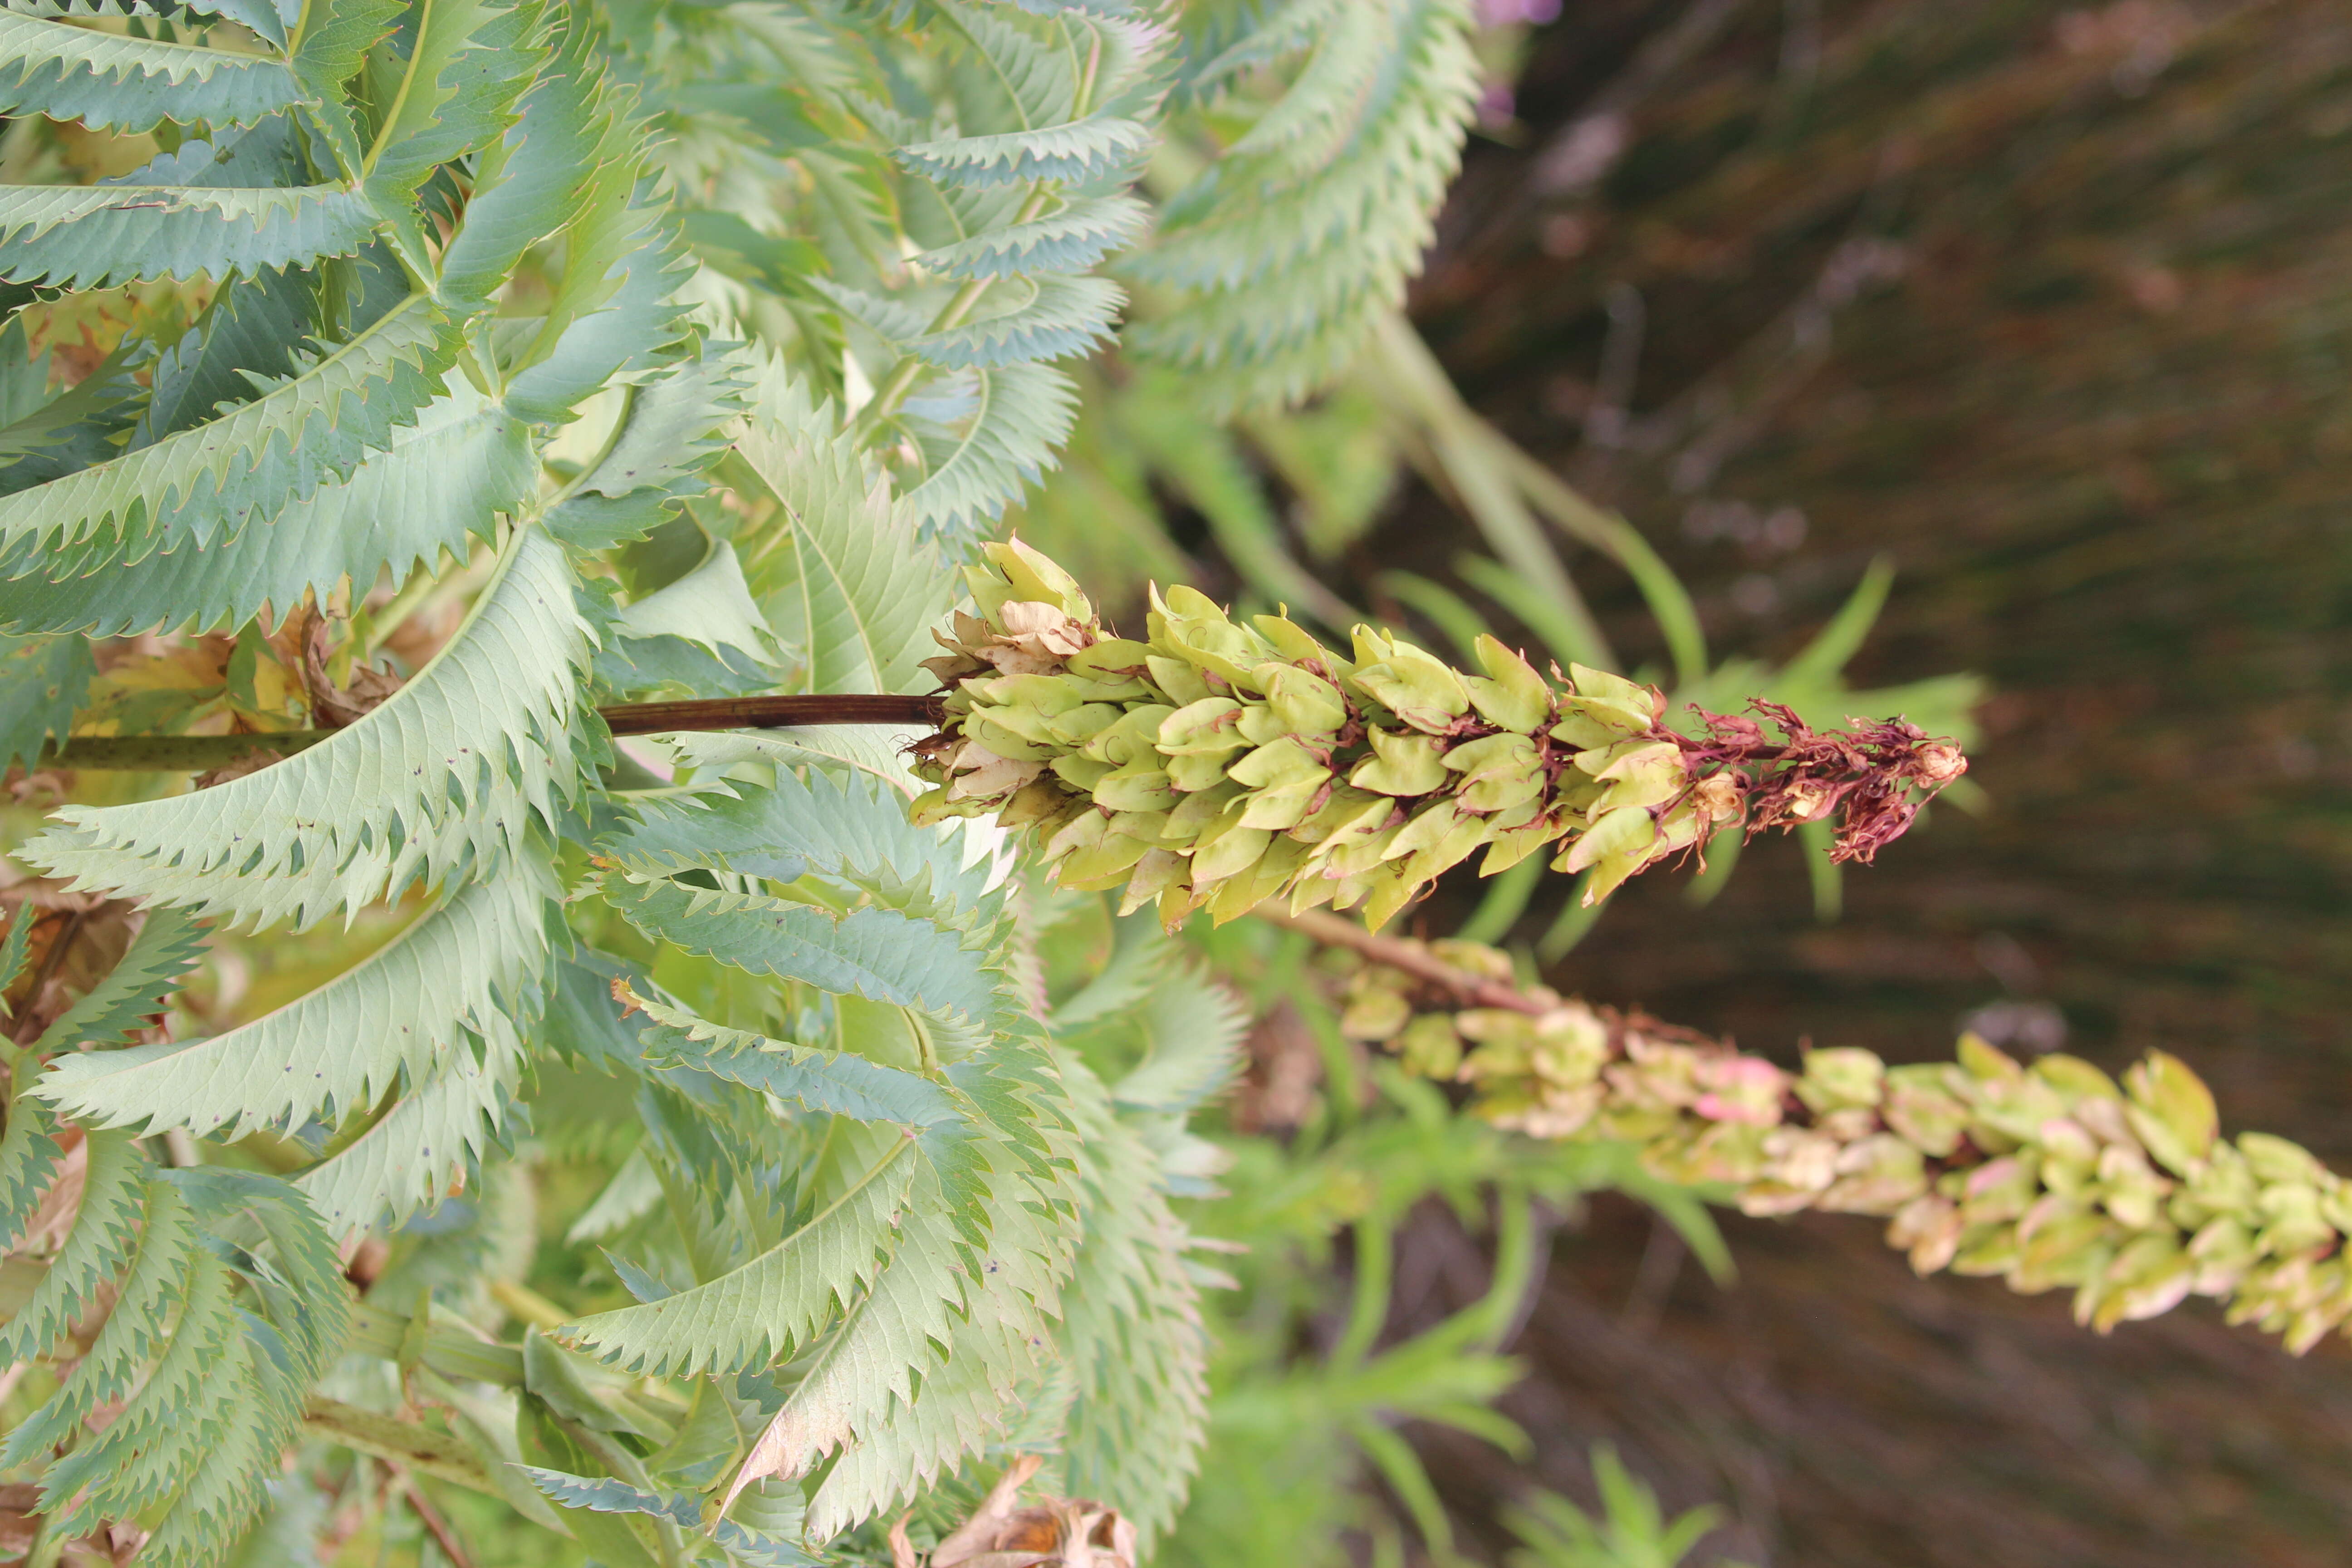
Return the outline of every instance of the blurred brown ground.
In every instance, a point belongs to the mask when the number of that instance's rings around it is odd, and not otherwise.
[[[1949,812],[1847,882],[1843,921],[1815,925],[1793,845],[1759,846],[1716,904],[1695,910],[1673,879],[1646,879],[1553,975],[1563,987],[1707,1027],[1791,1059],[1800,1036],[1920,1060],[1948,1051],[1958,1019],[1998,1003],[1997,1025],[2116,1068],[2149,1046],[2180,1054],[2215,1086],[2229,1126],[2273,1129],[2352,1169],[2352,6],[2327,0],[2086,6],[1916,0],[1576,0],[1543,35],[1518,102],[1528,144],[1476,148],[1414,312],[1478,406],[1643,526],[1695,587],[1718,647],[1792,652],[1882,552],[1902,571],[1892,604],[1853,674],[1865,686],[1973,668],[1995,683],[1974,774],[1995,804],[1981,819]],[[2352,1563],[2352,1357],[2339,1342],[2297,1363],[2200,1304],[2102,1341],[2072,1327],[2063,1299],[2014,1300],[1994,1281],[1915,1281],[1863,1220],[1726,1221],[1743,1278],[1726,1291],[1653,1244],[1643,1215],[1603,1202],[1563,1247],[1523,1342],[1536,1373],[1508,1404],[1543,1448],[1532,1475],[1471,1444],[1418,1434],[1471,1542],[1496,1545],[1492,1506],[1529,1478],[1589,1500],[1583,1450],[1606,1436],[1678,1507],[1720,1500],[1736,1519],[1712,1543],[1753,1561],[1822,1568]],[[1442,570],[1462,528],[1423,495],[1360,548],[1356,564]],[[1478,1281],[1458,1237],[1437,1225],[1416,1231],[1424,1322]],[[1590,557],[1578,572],[1622,648],[1657,650],[1630,587]],[[1542,931],[1559,891],[1540,899],[1518,934]]]

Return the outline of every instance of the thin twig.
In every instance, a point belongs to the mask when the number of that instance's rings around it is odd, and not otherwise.
[[[1376,963],[1436,984],[1477,1005],[1507,1009],[1539,1016],[1549,1010],[1542,1003],[1510,985],[1480,977],[1442,962],[1419,943],[1374,934],[1352,921],[1319,909],[1291,912],[1265,904],[1254,911],[1259,918],[1299,931],[1326,945],[1348,947]]]
[[[450,1524],[425,1495],[404,1467],[390,1463],[389,1468],[398,1479],[404,1497],[454,1568],[472,1568],[472,1563]]]
[[[49,980],[58,973],[69,949],[79,936],[89,911],[77,909],[69,914],[63,930],[57,934],[34,977],[17,1017],[9,1031],[10,1042],[23,1047],[39,1037],[47,1024],[37,1015],[39,999]],[[36,913],[29,902],[19,905],[16,919],[33,918]]]

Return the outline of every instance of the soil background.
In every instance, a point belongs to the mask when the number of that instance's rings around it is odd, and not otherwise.
[[[1878,554],[1900,568],[1893,600],[1852,672],[1861,686],[1972,669],[1992,683],[1974,767],[1990,810],[1948,811],[1846,882],[1843,919],[1817,922],[1795,844],[1758,845],[1715,903],[1695,908],[1674,879],[1643,879],[1549,976],[1559,987],[1716,1030],[1792,1061],[1801,1036],[1918,1061],[1945,1054],[1964,1018],[2021,1051],[2063,1047],[2115,1069],[2151,1046],[2181,1055],[2216,1088],[2228,1126],[2269,1128],[2350,1165],[2352,947],[2352,8],[2321,0],[2069,7],[1983,0],[1578,0],[1539,30],[1508,135],[1475,144],[1413,311],[1469,396],[1517,437],[1640,524],[1695,588],[1717,646],[1785,657],[1822,623]],[[1506,1403],[1544,1456],[1531,1473],[1444,1434],[1415,1434],[1472,1547],[1496,1553],[1496,1503],[1531,1479],[1590,1501],[1587,1447],[1605,1437],[1676,1507],[1720,1501],[1728,1520],[1703,1552],[1810,1568],[2227,1568],[2352,1563],[2352,1356],[2340,1340],[2297,1362],[2201,1303],[2101,1340],[2072,1325],[2063,1296],[2021,1300],[1992,1280],[1916,1280],[1862,1220],[1725,1221],[1742,1277],[1719,1289],[1633,1205],[1603,1201],[1572,1221],[1521,1343],[1534,1373]],[[1433,1321],[1481,1280],[1459,1235],[1434,1219],[1406,1238],[1404,1327]],[[1443,576],[1465,527],[1423,494],[1357,548],[1357,584],[1395,563]],[[1589,556],[1577,572],[1620,648],[1658,651],[1631,585]],[[1558,911],[1550,890],[1515,933],[1532,939]]]

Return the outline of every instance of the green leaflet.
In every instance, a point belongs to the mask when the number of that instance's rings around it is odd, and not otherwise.
[[[63,740],[69,732],[74,713],[84,699],[97,669],[87,643],[77,637],[0,639],[0,770],[21,763],[29,771],[50,739]]]
[[[737,769],[756,769],[762,773],[812,764],[827,774],[866,776],[908,797],[919,791],[901,750],[918,736],[911,726],[905,730],[860,726],[815,726],[749,732],[712,732],[678,735],[673,742],[694,765],[727,774]],[[992,844],[1003,842],[992,829],[986,836]]]
[[[99,1335],[55,1394],[9,1434],[0,1451],[0,1466],[16,1467],[72,1438],[85,1416],[101,1402],[121,1400],[168,1338],[163,1331],[172,1309],[189,1293],[191,1271],[204,1266],[191,1255],[196,1245],[196,1227],[175,1187],[152,1182],[136,1252]]]
[[[946,369],[964,369],[1061,357],[1091,350],[1108,338],[1126,296],[1117,285],[1106,279],[1047,274],[1030,279],[1031,295],[1025,301],[961,326],[916,336],[902,345],[909,352]]]
[[[1036,219],[987,230],[966,239],[921,253],[915,259],[934,275],[966,279],[1014,277],[1038,273],[1082,273],[1139,237],[1149,220],[1149,208],[1129,195],[1115,195],[1071,199],[1060,211]]]
[[[1150,129],[1137,121],[1118,116],[1104,116],[1037,130],[968,136],[909,143],[895,150],[895,156],[911,171],[947,184],[985,186],[1047,178],[1082,185],[1100,179],[1149,148],[1154,138]]]
[[[424,223],[413,198],[436,167],[498,139],[510,123],[512,107],[527,87],[541,56],[533,6],[524,2],[500,7],[490,0],[434,0],[421,8],[397,79],[385,96],[383,122],[361,165],[365,196],[405,264],[418,275],[429,275],[434,266]]]
[[[605,853],[629,871],[673,875],[691,868],[731,871],[788,882],[815,870],[875,892],[921,886],[942,909],[976,912],[987,894],[988,866],[964,866],[960,844],[908,822],[902,795],[869,777],[814,772],[803,778],[780,769],[769,787],[737,782],[728,793],[706,793],[642,804],[637,819],[604,843]]]
[[[322,258],[354,254],[368,238],[373,224],[362,195],[342,184],[324,184],[293,188],[0,186],[0,279],[73,289],[100,288],[154,279],[179,279],[312,263]]]
[[[802,1475],[824,1453],[847,1446],[812,1499],[807,1527],[820,1540],[880,1511],[1003,1428],[1015,1387],[1040,1366],[1069,1258],[1070,1232],[1045,1224],[1029,1182],[1000,1179],[987,1201],[988,1244],[971,1263],[959,1267],[957,1234],[944,1219],[910,1213],[898,1247],[867,1295],[806,1363],[803,1375],[730,1482],[728,1499],[761,1475]]]
[[[597,142],[580,161],[595,171],[572,200],[573,214],[562,228],[564,268],[538,330],[511,359],[509,405],[534,421],[556,423],[569,418],[575,405],[618,375],[651,371],[686,330],[670,298],[688,272],[677,224],[648,188],[642,146],[645,135],[628,94],[606,86],[580,110],[583,138],[592,127]]]
[[[387,567],[396,579],[447,552],[463,555],[470,538],[491,540],[499,518],[517,518],[528,504],[539,479],[528,427],[459,376],[451,378],[445,395],[422,410],[414,426],[393,431],[389,447],[363,458],[344,483],[323,485],[308,497],[210,544],[184,543],[168,551],[144,548],[153,530],[102,536],[68,550],[48,551],[28,539],[0,559],[28,573],[0,584],[0,627],[83,632],[91,636],[243,625],[267,605],[297,605],[306,590],[325,595],[344,577],[368,583]]]
[[[1129,194],[1100,189],[1130,174],[1152,135],[1144,121],[1159,106],[1158,57],[1168,34],[1068,6],[1021,15],[1000,6],[939,0],[927,9],[950,44],[963,126],[971,135],[901,143],[893,153],[898,165],[931,183],[952,237],[930,242],[919,259],[929,279],[967,279],[991,286],[976,300],[959,294],[961,319],[935,318],[940,300],[898,291],[887,297],[826,279],[813,280],[829,298],[904,353],[947,374],[930,376],[892,419],[917,444],[921,470],[900,504],[920,535],[963,542],[1015,500],[1053,461],[1076,414],[1070,381],[1040,362],[1087,352],[1108,336],[1125,296],[1107,279],[1078,276],[1139,233],[1147,213]]]
[[[1118,1021],[1131,1035],[1137,1058],[1129,1070],[1111,1084],[1111,1099],[1121,1108],[1165,1113],[1190,1113],[1229,1085],[1240,1061],[1242,1041],[1250,1022],[1248,1011],[1232,993],[1184,963],[1171,963],[1147,994]]]
[[[55,1122],[45,1106],[32,1097],[20,1095],[7,1103],[5,1132],[0,1132],[0,1249],[16,1247],[56,1174],[56,1162],[63,1151],[54,1137]]]
[[[73,1434],[73,1449],[47,1468],[41,1505],[59,1531],[77,1534],[101,1520],[162,1508],[143,1555],[174,1565],[210,1562],[244,1530],[265,1481],[300,1418],[308,1390],[342,1346],[347,1310],[339,1258],[315,1218],[282,1181],[247,1173],[215,1168],[161,1173],[142,1184],[147,1215],[139,1252],[96,1344],[58,1393],[11,1438],[11,1451],[31,1451],[43,1436]],[[135,1376],[140,1385],[100,1433],[79,1433],[79,1415],[97,1397],[113,1397]],[[242,1300],[229,1293],[233,1278],[247,1288]]]
[[[1190,1237],[1169,1206],[1157,1155],[1143,1138],[1115,1115],[1099,1081],[1066,1057],[1062,1067],[1083,1141],[1079,1173],[1084,1235],[1064,1300],[1060,1341],[1077,1388],[1064,1430],[1058,1491],[1111,1500],[1148,1540],[1169,1526],[1181,1506],[1206,1433],[1208,1336],[1184,1255]]]
[[[920,440],[929,466],[924,479],[899,500],[900,511],[923,533],[954,535],[978,528],[1022,496],[1055,461],[1077,418],[1077,389],[1067,374],[1047,364],[1011,363],[970,373],[969,396],[951,402],[961,426],[961,430],[908,416],[905,422]]]
[[[195,794],[109,808],[65,807],[57,826],[23,846],[19,855],[80,887],[100,888],[261,924],[289,917],[303,926],[424,880],[436,883],[470,866],[481,876],[520,849],[528,835],[549,828],[580,784],[568,732],[585,653],[585,631],[572,601],[572,574],[561,547],[537,529],[515,530],[497,574],[446,647],[392,699],[328,741],[248,775]]]
[[[0,937],[0,992],[14,986],[26,972],[29,957],[31,938],[40,912],[27,900],[8,919],[5,937]],[[0,1013],[10,1013],[4,1003],[0,1003]]]
[[[446,1069],[479,1070],[475,1042],[516,1053],[518,1004],[540,971],[545,941],[540,909],[554,889],[545,872],[520,860],[509,876],[466,887],[352,969],[284,1007],[209,1039],[58,1058],[34,1089],[68,1116],[104,1126],[173,1127],[233,1139],[271,1123],[299,1124],[312,1114],[348,1114],[373,1103],[399,1081],[430,1082]],[[321,1040],[340,1041],[341,1049],[320,1051]]]
[[[404,301],[351,342],[334,347],[304,372],[215,419],[27,490],[0,498],[0,539],[12,547],[27,539],[47,549],[75,544],[104,527],[143,528],[165,549],[187,538],[202,542],[306,497],[322,482],[346,478],[364,455],[389,444],[394,429],[413,420],[438,387],[458,347],[453,330],[420,295]]]
[[[131,1248],[147,1161],[129,1134],[93,1131],[85,1139],[86,1166],[81,1201],[71,1230],[30,1295],[13,1318],[0,1327],[0,1360],[14,1361],[42,1354],[86,1307],[93,1292],[119,1271]]]
[[[717,651],[733,647],[761,661],[770,658],[772,637],[751,595],[734,545],[724,540],[707,540],[707,552],[694,567],[654,592],[630,603],[621,612],[616,625],[623,635],[635,639],[672,636]]]
[[[307,116],[321,134],[338,168],[355,178],[362,163],[361,123],[344,92],[344,87],[360,70],[369,50],[391,33],[405,6],[402,0],[304,0],[299,10],[290,58],[291,68],[310,102]]]
[[[1043,1321],[1033,1309],[1009,1320],[985,1305],[954,1329],[944,1356],[935,1355],[912,1402],[887,1406],[883,1417],[828,1467],[809,1513],[814,1529],[836,1531],[900,1506],[969,1457],[977,1457],[1003,1437],[1024,1398],[1052,1362]]]
[[[254,395],[253,375],[275,381],[301,370],[300,350],[316,321],[320,305],[317,279],[300,270],[229,279],[187,333],[161,354],[151,375],[151,393],[127,445],[135,448],[202,423],[223,403],[242,403]]]
[[[567,1327],[566,1340],[635,1373],[668,1376],[735,1370],[772,1362],[803,1343],[868,1286],[896,1242],[897,1226],[922,1160],[910,1138],[892,1137],[875,1163],[768,1252],[709,1283],[639,1306],[595,1314]]]
[[[521,1031],[529,1020],[529,999],[510,992],[500,1005],[478,1009],[478,1035],[443,1055],[410,1090],[351,1145],[298,1177],[294,1184],[321,1215],[331,1234],[341,1237],[373,1225],[396,1225],[434,1205],[480,1166],[486,1149],[501,1132],[509,1108],[517,1094],[526,1054]]]
[[[227,1404],[243,1392],[251,1369],[237,1327],[230,1272],[218,1258],[198,1249],[187,1254],[188,1270],[177,1291],[181,1314],[136,1403],[103,1433],[51,1467],[44,1481],[45,1501],[69,1500],[93,1479],[102,1481],[104,1489],[87,1502],[140,1505],[161,1496],[169,1482],[158,1464],[139,1465],[138,1438],[163,1437],[159,1447],[171,1460],[184,1461],[221,1445],[230,1415]]]
[[[611,1477],[588,1478],[541,1467],[520,1467],[532,1484],[564,1509],[587,1512],[592,1524],[582,1531],[593,1551],[599,1539],[594,1531],[598,1515],[641,1514],[664,1519],[690,1531],[702,1526],[701,1500],[689,1495],[649,1493]],[[709,1538],[726,1555],[726,1562],[750,1568],[799,1568],[817,1563],[786,1540],[771,1533],[751,1530],[732,1520],[721,1518],[711,1522]],[[624,1563],[637,1560],[625,1555]]]
[[[1427,246],[1433,205],[1453,174],[1479,80],[1464,0],[1378,0],[1336,11],[1328,0],[1291,0],[1206,71],[1207,85],[1305,53],[1286,96],[1197,180],[1168,201],[1152,244],[1119,264],[1123,274],[1170,290],[1163,313],[1127,334],[1138,354],[1216,374],[1192,380],[1217,409],[1299,399],[1354,360],[1375,312],[1392,305]]]
[[[201,46],[134,38],[7,11],[0,14],[0,114],[37,113],[105,129],[131,132],[148,130],[163,119],[217,125],[247,125],[290,105],[300,94],[290,69],[280,60]]]
[[[824,990],[940,1015],[950,1022],[971,1023],[988,1018],[998,1007],[995,984],[980,955],[964,949],[959,932],[882,908],[859,908],[839,917],[817,907],[750,894],[719,893],[667,881],[606,880],[603,895],[620,913],[647,933],[741,970],[808,983]]]
[[[135,375],[147,350],[133,341],[118,346],[91,374],[70,387],[51,395],[47,381],[56,365],[54,354],[29,355],[21,315],[0,332],[0,365],[5,365],[7,423],[0,431],[0,491],[13,492],[111,456],[126,426],[138,418],[142,393]]]
[[[918,1129],[964,1122],[971,1113],[943,1083],[921,1074],[877,1064],[854,1054],[827,1052],[719,1026],[652,999],[641,999],[640,1007],[654,1022],[643,1034],[645,1064],[650,1068],[683,1068],[740,1084],[809,1112]]]
[[[629,387],[619,430],[602,457],[545,515],[548,531],[578,548],[593,550],[644,536],[673,514],[678,500],[707,489],[701,476],[726,447],[725,430],[741,414],[743,361],[737,355],[703,354],[682,360],[669,371],[644,384]]]
[[[562,228],[573,216],[582,194],[605,160],[604,139],[612,120],[602,62],[593,46],[596,35],[579,12],[563,8],[562,40],[521,102],[516,121],[478,154],[476,191],[467,204],[463,225],[441,256],[441,285],[445,298],[482,302],[503,283],[530,246]]]
[[[924,1215],[908,1215],[890,1264],[807,1362],[801,1380],[731,1479],[725,1501],[730,1506],[743,1488],[764,1476],[797,1477],[820,1458],[857,1438],[872,1435],[895,1401],[902,1405],[913,1396],[915,1373],[931,1362],[934,1344],[948,1339],[963,1294],[954,1232],[941,1220]]]
[[[202,951],[203,926],[182,910],[164,908],[151,911],[128,950],[109,973],[61,1013],[32,1045],[37,1056],[86,1047],[109,1048],[119,1045],[148,1016],[161,1010],[185,973],[197,963]]]
[[[830,410],[812,409],[799,390],[772,374],[751,426],[738,439],[738,449],[782,504],[791,530],[774,569],[780,583],[762,577],[757,584],[777,635],[804,649],[809,690],[907,690],[926,680],[919,662],[931,651],[928,630],[946,606],[947,591],[935,551],[918,543],[911,522],[894,517],[885,485],[845,439],[824,431]]]

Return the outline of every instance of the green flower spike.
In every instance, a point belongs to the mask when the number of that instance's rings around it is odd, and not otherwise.
[[[1836,816],[1839,856],[1865,860],[1908,826],[1921,803],[1967,768],[1958,749],[1897,720],[1817,734],[1784,707],[1755,705],[1783,734],[1774,741],[1754,719],[1705,714],[1696,739],[1666,728],[1657,689],[1578,665],[1550,680],[1491,636],[1477,640],[1480,674],[1465,674],[1407,641],[1360,626],[1344,658],[1283,616],[1258,616],[1246,627],[1190,587],[1153,591],[1146,641],[1109,636],[1069,574],[1017,540],[985,546],[986,564],[965,569],[977,614],[959,613],[929,667],[946,689],[942,728],[914,748],[931,789],[915,805],[918,820],[990,814],[1031,832],[1063,885],[1088,890],[1124,886],[1127,910],[1154,900],[1170,926],[1202,907],[1222,922],[1280,896],[1293,908],[1359,909],[1376,930],[1444,871],[1483,849],[1486,876],[1547,850],[1556,870],[1590,873],[1585,901],[1596,902],[1639,871],[1741,823],[1748,833]]]
[[[1891,1067],[1859,1047],[1809,1050],[1796,1072],[1691,1030],[1514,984],[1507,954],[1465,942],[1410,942],[1346,932],[1336,920],[1309,932],[1371,952],[1344,981],[1342,1033],[1394,1049],[1409,1072],[1469,1085],[1472,1112],[1534,1138],[1627,1142],[1651,1171],[1675,1183],[1722,1184],[1751,1215],[1813,1210],[1877,1215],[1917,1271],[1999,1276],[2022,1293],[2072,1287],[2076,1320],[2099,1330],[2163,1313],[2192,1294],[2222,1300],[2231,1322],[2254,1321],[2300,1354],[2352,1317],[2352,1186],[2296,1144],[2258,1131],[2221,1139],[2213,1095],[2183,1062],[2158,1051],[2116,1079],[2083,1059],[2056,1054],[2022,1065],[1971,1034],[1960,1039],[1954,1061]]]

